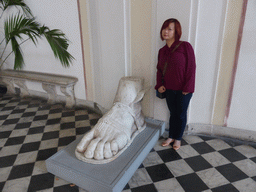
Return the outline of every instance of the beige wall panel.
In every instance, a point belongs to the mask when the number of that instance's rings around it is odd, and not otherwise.
[[[88,13],[89,9],[88,8],[88,1],[82,0],[78,0],[79,5],[80,21],[82,37],[83,51],[84,72],[86,81],[85,80],[86,92],[86,99],[92,101],[94,100],[93,79],[92,64],[91,59],[90,34],[89,25],[88,20],[89,22]]]
[[[131,75],[136,76],[140,76],[144,77],[145,81],[145,86],[150,86],[153,76],[151,68],[151,52],[152,40],[151,33],[152,35],[151,27],[152,23],[151,19],[152,11],[152,0],[130,0],[131,14]],[[145,115],[151,116],[150,111],[150,91],[145,96],[142,103],[143,110]]]
[[[229,95],[229,91],[234,62],[237,43],[237,40],[241,14],[243,4],[243,0],[236,0],[238,1],[229,0],[228,2],[226,15],[224,32],[223,39],[221,55],[220,62],[220,66],[218,76],[216,92],[213,111],[212,124],[217,125],[224,125],[224,121],[227,104]]]

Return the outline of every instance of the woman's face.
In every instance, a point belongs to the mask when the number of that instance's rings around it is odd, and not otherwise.
[[[162,30],[162,35],[163,39],[168,41],[169,40],[175,40],[175,23],[170,23],[168,27]]]

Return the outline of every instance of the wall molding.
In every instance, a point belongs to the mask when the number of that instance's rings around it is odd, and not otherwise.
[[[218,76],[217,79],[216,90],[214,98],[214,102],[213,111],[211,122],[212,124],[216,125],[225,126],[225,118],[229,99],[230,95],[230,86],[232,82],[232,77],[235,59],[236,50],[239,32],[241,13],[242,15],[243,0],[236,1],[228,0],[227,2],[225,20],[224,27],[222,44],[220,56]]]
[[[246,13],[248,0],[243,0],[242,11],[240,19],[239,28],[238,33],[237,42],[234,59],[234,63],[232,72],[231,81],[229,89],[229,92],[227,105],[225,113],[224,124],[225,128],[227,125],[227,121],[229,116],[232,99],[234,87],[236,75],[240,50],[242,38],[244,25]]]
[[[89,0],[84,1],[80,0],[77,0],[80,28],[81,44],[83,61],[84,77],[85,86],[86,98],[88,100],[94,100],[95,94],[94,85],[93,68],[92,63],[93,65],[92,49],[91,30],[90,17]]]
[[[131,4],[130,0],[129,1],[125,0],[123,0],[124,16],[124,46],[125,64],[125,76],[130,76],[131,74],[132,67],[131,66],[131,8],[130,4]]]

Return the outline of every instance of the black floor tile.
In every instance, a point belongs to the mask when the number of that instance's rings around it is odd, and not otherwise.
[[[183,139],[181,139],[181,146],[188,145],[188,143]]]
[[[76,128],[76,135],[79,135],[84,134],[91,130],[91,128],[89,125],[88,127],[84,127]]]
[[[0,104],[0,111],[2,111],[2,109],[7,105],[5,104]],[[1,98],[1,93],[0,96]]]
[[[170,148],[169,149],[158,151],[157,152],[158,154],[165,163],[168,162],[177,160],[182,159],[181,157],[174,149]]]
[[[48,104],[44,105],[43,105],[38,108],[38,112],[39,111],[49,110],[51,107],[51,105],[46,105]]]
[[[7,138],[9,137],[12,132],[13,131],[6,131],[4,132],[0,132],[0,139]]]
[[[75,116],[75,121],[86,120],[90,119],[89,118],[89,116],[87,115],[78,115],[80,116]]]
[[[252,161],[256,163],[256,157],[252,158],[250,158]]]
[[[93,110],[89,109],[87,109],[88,114],[95,114],[95,112]]]
[[[16,96],[9,96],[5,95],[5,96],[0,99],[3,100],[10,100],[14,98]]]
[[[54,175],[50,174],[52,173],[47,173],[45,174],[32,176],[31,179],[28,189],[28,192],[32,192],[39,191],[46,189],[51,188],[54,186]]]
[[[13,110],[11,114],[24,113],[24,111],[27,109],[17,109]]]
[[[25,138],[25,136],[20,136],[22,137],[15,137],[9,138],[5,144],[5,146],[15,145],[22,144],[24,142]]]
[[[75,115],[75,111],[71,111],[69,112],[62,112],[62,117],[66,117],[73,116]]]
[[[213,137],[209,136],[198,136],[205,141],[208,141],[213,139]]]
[[[40,107],[40,103],[36,103],[34,104],[30,104],[29,103],[28,108],[33,108]]]
[[[191,173],[193,174],[190,174],[182,176],[176,178],[177,180],[185,191],[188,192],[200,192],[209,189],[206,184],[202,181],[196,173]]]
[[[39,116],[35,116],[33,120],[33,121],[46,120],[47,120],[48,116],[49,115],[37,115]]]
[[[123,190],[130,189],[129,184],[125,184],[127,185],[123,188]]]
[[[0,120],[6,120],[9,115],[1,115],[0,118]]]
[[[61,119],[59,118],[55,119],[53,119],[47,120],[46,126],[47,125],[59,124]]]
[[[10,155],[12,156],[8,156],[0,157],[0,168],[8,167],[13,165],[17,157],[17,155]]]
[[[28,134],[29,135],[41,133],[45,132],[44,131],[44,126],[39,126],[41,127],[37,127],[31,128],[29,129]]]
[[[3,124],[1,125],[8,125],[13,124],[17,124],[19,120],[19,118],[14,118],[16,119],[9,119],[5,120]]]
[[[49,112],[49,114],[60,113],[61,113],[63,109],[62,108],[59,108],[55,109],[51,109]]]
[[[75,128],[75,122],[69,122],[67,123],[61,123],[60,127],[61,125],[61,129],[66,129]]]
[[[31,176],[32,173],[34,168],[34,163],[28,163],[30,164],[26,164],[14,166],[13,167],[8,178],[8,180],[20,178],[24,177]]]
[[[91,119],[90,122],[91,127],[92,126],[96,125],[96,124],[98,121],[98,119]]]
[[[76,137],[75,136],[71,136],[69,137],[59,138],[59,141],[58,146],[65,146],[69,144],[75,140],[76,140]]]
[[[207,162],[202,156],[194,156],[196,157],[192,157],[185,159],[184,159],[187,163],[195,172],[210,168],[213,166]]]
[[[2,191],[5,184],[5,182],[0,182],[0,191]]]
[[[237,190],[232,184],[229,184],[221,186],[211,189],[212,191],[213,192],[239,192],[239,190]]]
[[[202,154],[209,153],[215,151],[212,147],[205,142],[203,142],[199,143],[191,144],[191,145],[198,153],[202,155]]]
[[[15,127],[15,129],[20,129],[29,128],[31,126],[31,122],[28,122],[24,123],[18,123]]]
[[[10,111],[15,109],[16,107],[17,106],[12,106],[10,107],[5,107],[0,111]]]
[[[165,164],[160,164],[158,165],[147,167],[146,168],[146,169],[151,178],[153,182],[157,182],[163,180],[164,180],[175,177],[173,175]]]
[[[57,152],[57,148],[51,148],[49,149],[41,150],[38,152],[37,159],[36,161],[45,160],[52,156],[53,155]]]
[[[79,192],[79,188],[76,186],[66,185],[62,185],[64,186],[55,187],[53,191],[54,192]]]
[[[38,150],[40,146],[40,143],[42,142],[35,142],[31,143],[27,143],[23,144],[21,148],[19,153],[24,153]]]
[[[17,99],[12,99],[8,102],[11,103],[20,102],[22,100],[19,98],[15,98]]]
[[[42,140],[47,140],[52,139],[59,138],[59,131],[50,131],[52,132],[47,132],[43,134]]]
[[[219,151],[220,155],[221,154],[230,161],[232,162],[239,161],[245,159],[246,159],[246,157],[236,150],[232,148],[228,148],[230,149],[227,149]]]
[[[229,164],[225,165],[217,167],[216,168],[228,181],[233,182],[238,181],[243,179],[248,178],[248,176],[234,165],[232,164]]]
[[[23,113],[22,117],[28,117],[35,116],[36,112],[27,112]]]
[[[157,192],[157,190],[154,185],[155,184],[148,184],[150,185],[146,185],[134,188],[131,189],[132,192]]]

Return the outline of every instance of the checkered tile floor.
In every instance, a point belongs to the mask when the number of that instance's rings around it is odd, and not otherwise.
[[[61,104],[47,105],[45,100],[34,98],[22,98],[15,96],[0,96],[0,191],[7,192],[24,192],[28,191],[55,192],[61,192],[70,191],[83,192],[84,190],[61,179],[47,172],[45,164],[45,160],[89,130],[95,125],[100,116],[87,109],[81,108],[71,109],[67,109]],[[160,145],[164,138],[161,138],[135,173],[122,192],[146,192],[161,191],[190,192],[195,191],[216,192],[247,191],[251,192],[256,191],[256,144],[253,143],[247,144],[238,141],[202,136],[184,136],[182,142],[181,148],[176,152],[171,147],[161,147]]]

